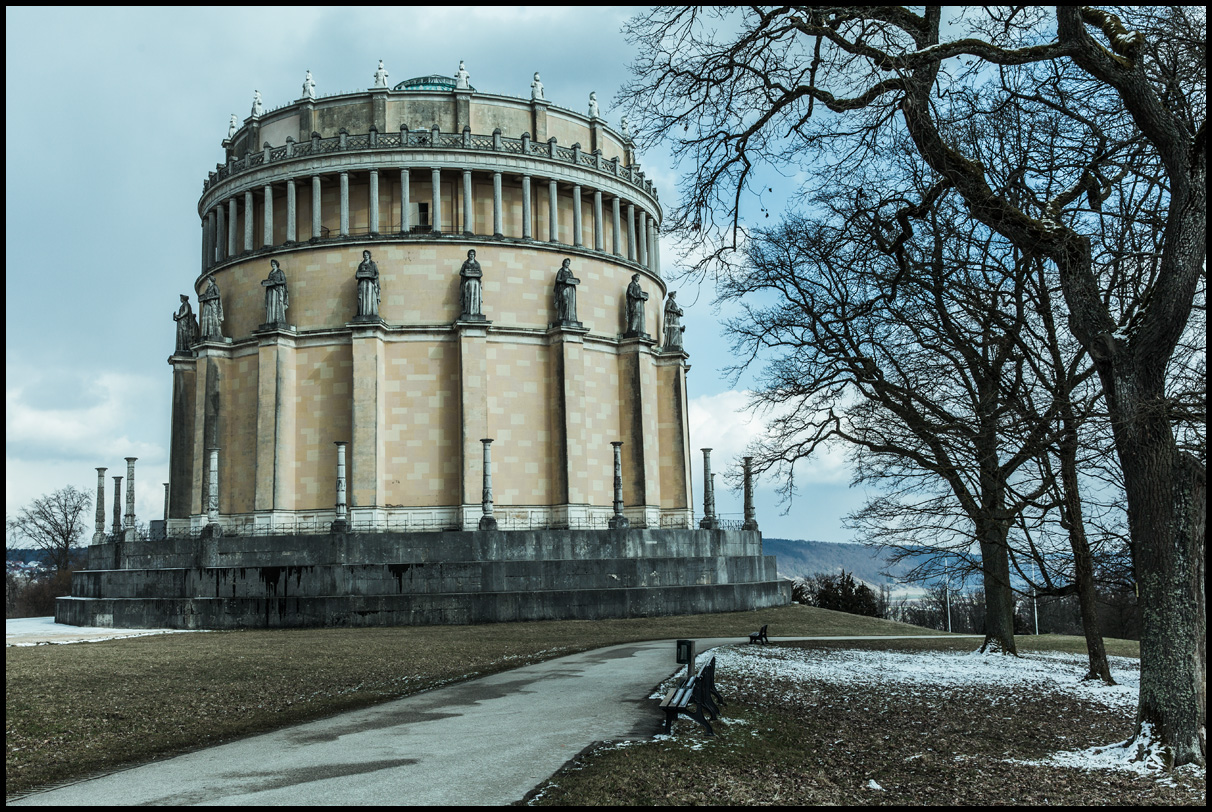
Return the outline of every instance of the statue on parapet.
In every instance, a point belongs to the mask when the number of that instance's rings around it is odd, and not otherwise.
[[[580,326],[576,311],[576,287],[581,281],[574,276],[570,266],[570,259],[565,258],[557,272],[555,283],[554,299],[557,323],[563,326]]]
[[[682,325],[680,320],[684,313],[683,309],[676,304],[676,291],[669,293],[664,310],[664,339],[663,350],[683,351],[683,335],[686,328]]]
[[[485,320],[482,310],[483,306],[482,291],[482,272],[480,264],[476,259],[476,251],[473,249],[468,251],[467,257],[460,270],[461,283],[460,287],[461,321],[481,321]]]
[[[192,350],[192,346],[197,340],[199,330],[197,320],[191,306],[188,295],[182,294],[180,298],[181,302],[179,309],[173,316],[176,326],[176,346],[174,355],[189,355]]]
[[[377,265],[371,258],[370,250],[363,250],[363,259],[356,271],[355,276],[357,287],[357,312],[355,320],[374,321],[381,321],[379,310],[381,300],[381,290]]]
[[[234,137],[238,129],[237,116],[234,112],[230,117],[228,134],[226,139],[230,140]]]
[[[379,61],[378,67],[374,74],[374,88],[388,88],[388,73],[385,69],[384,62],[381,58]]]
[[[629,128],[629,118],[625,115],[621,117],[620,130],[621,135],[627,140],[632,140],[632,134]]]
[[[312,77],[310,70],[307,70],[304,82],[302,88],[302,94],[301,98],[314,100],[316,98],[315,93],[315,83]]]
[[[255,117],[261,116],[263,112],[263,104],[261,95],[259,90],[254,90],[254,98],[251,111],[251,115]]]
[[[545,101],[544,89],[543,84],[541,81],[539,72],[535,72],[531,87],[531,101]]]
[[[457,90],[470,90],[470,75],[465,68],[464,61],[460,60],[459,67],[455,77]]]
[[[266,288],[265,295],[266,327],[282,327],[286,325],[286,310],[289,306],[289,297],[286,278],[277,260],[271,260],[271,270],[267,279],[262,281],[262,286]]]
[[[599,105],[597,100],[596,93],[591,91],[589,98],[588,114],[591,119],[601,118],[600,117]]]
[[[627,329],[626,336],[637,336],[646,337],[645,326],[645,307],[644,302],[649,299],[649,294],[642,290],[639,281],[640,274],[634,274],[626,292],[627,298]]]
[[[201,310],[200,325],[201,341],[221,341],[225,338],[222,333],[222,324],[224,316],[220,292],[213,277],[208,277],[207,288],[199,297]]]

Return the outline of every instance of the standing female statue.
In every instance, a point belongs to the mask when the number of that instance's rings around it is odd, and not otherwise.
[[[220,292],[213,277],[209,277],[207,287],[203,294],[199,296],[201,310],[200,329],[202,340],[223,340],[222,325],[224,317]]]
[[[664,310],[664,342],[663,349],[670,350],[683,350],[683,334],[686,326],[680,324],[680,319],[684,312],[676,303],[676,291],[669,293]]]
[[[481,284],[482,274],[481,266],[475,258],[477,252],[473,249],[468,251],[467,258],[460,269],[461,283],[460,291],[461,311],[460,320],[484,320],[482,309],[482,288]]]
[[[377,265],[371,258],[370,250],[363,250],[363,260],[359,265],[355,274],[357,286],[357,311],[356,318],[364,320],[378,320],[381,300],[381,292]]]
[[[192,345],[196,342],[198,334],[198,325],[187,295],[180,295],[181,305],[173,317],[176,324],[176,345],[175,354],[182,355],[188,355],[191,351]]]
[[[627,336],[635,335],[646,336],[644,328],[645,324],[644,302],[649,299],[649,294],[642,290],[639,281],[639,273],[633,275],[632,280],[627,289]]]
[[[576,286],[581,281],[573,275],[570,266],[570,259],[565,258],[556,274],[554,300],[557,323],[564,324],[579,325],[576,312]]]
[[[267,325],[285,325],[286,319],[285,313],[289,305],[289,298],[286,278],[277,260],[271,260],[271,270],[268,278],[260,283],[266,288],[265,295],[265,307],[266,315],[265,320]]]

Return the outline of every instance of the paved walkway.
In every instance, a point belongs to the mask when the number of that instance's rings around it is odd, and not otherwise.
[[[200,804],[247,805],[397,805],[401,804],[500,805],[517,801],[587,746],[597,741],[647,738],[658,732],[661,719],[656,700],[648,699],[657,685],[677,670],[673,640],[620,645],[563,657],[274,732],[249,738],[32,795],[16,802],[23,805]],[[741,642],[736,637],[697,641],[700,654],[712,646]],[[845,638],[775,638],[781,640]]]

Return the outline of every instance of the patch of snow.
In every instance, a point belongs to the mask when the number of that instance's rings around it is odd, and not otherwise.
[[[82,627],[55,623],[54,617],[6,619],[6,647],[93,642],[172,633],[200,632],[205,630],[163,629],[134,629],[95,627]]]
[[[866,788],[868,789],[882,791],[885,789],[873,779],[868,781]]]

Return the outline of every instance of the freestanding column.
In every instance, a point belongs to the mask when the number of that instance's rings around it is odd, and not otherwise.
[[[613,448],[614,476],[614,497],[613,508],[614,514],[609,522],[610,529],[626,529],[629,525],[628,520],[623,516],[622,477],[622,466],[621,453],[623,442],[614,440],[611,444]]]
[[[704,462],[704,516],[698,526],[703,529],[718,529],[719,525],[716,516],[713,476],[711,469],[710,458],[711,448],[703,448]]]
[[[753,502],[752,472],[751,467],[753,456],[748,456],[743,458],[744,470],[744,522],[741,529],[757,531],[759,528],[755,518],[755,510]]]
[[[497,238],[503,237],[503,211],[502,188],[502,172],[493,172],[493,236]]]
[[[401,200],[401,225],[400,229],[402,233],[407,233],[411,230],[410,202],[410,170],[404,167],[400,172]]]
[[[115,536],[120,536],[122,532],[121,515],[121,504],[122,494],[121,485],[123,477],[119,476],[114,476],[113,520],[112,533]]]
[[[340,236],[348,236],[349,232],[349,174],[346,170],[339,173],[340,185]]]
[[[347,443],[343,441],[336,441],[337,451],[336,506],[336,518],[331,527],[332,532],[346,532],[348,528],[346,497],[346,467],[345,448]]]
[[[268,247],[273,245],[273,209],[272,186],[266,183],[263,187],[263,246]]]
[[[652,233],[651,252],[650,250],[651,260],[651,269],[659,276],[661,271],[660,263],[659,240],[659,230],[654,218],[651,225]]]
[[[532,239],[531,185],[531,179],[529,175],[522,175],[522,235],[523,239]]]
[[[582,234],[582,211],[581,188],[580,184],[573,184],[573,243],[574,247],[583,247]]]
[[[286,232],[286,242],[292,243],[297,241],[297,200],[296,181],[292,179],[286,182],[286,189],[287,193],[286,200],[287,209]]]
[[[549,182],[549,242],[558,242],[558,188],[556,180],[552,179]]]
[[[226,245],[225,235],[228,230],[225,220],[225,210],[224,205],[220,204],[215,207],[217,219],[215,242],[216,254],[216,261],[222,261],[227,255],[225,251]]]
[[[136,457],[125,457],[127,465],[126,495],[125,528],[128,534],[134,533],[135,528],[135,492],[134,488],[135,482],[135,467]]]
[[[214,265],[219,259],[219,248],[217,241],[216,211],[212,208],[207,215],[208,248],[207,252],[209,267]]]
[[[638,213],[638,259],[640,264],[645,267],[648,267],[647,237],[648,239],[647,216],[645,211],[641,209]]]
[[[99,543],[104,535],[105,527],[105,512],[104,508],[105,488],[104,478],[107,468],[103,467],[98,467],[97,494],[95,516],[95,531],[93,539],[93,543]]]
[[[238,199],[234,196],[228,200],[228,223],[226,235],[226,248],[227,256],[234,256],[237,252],[237,239],[236,226],[238,215]]]
[[[321,191],[321,177],[315,174],[312,178],[312,229],[311,238],[316,239],[320,238],[322,234]]]
[[[471,236],[475,234],[474,223],[474,208],[472,194],[472,171],[464,169],[463,172],[463,234],[466,236]]]
[[[440,174],[440,169],[436,167],[431,169],[432,199],[431,228],[434,233],[440,233],[442,228],[441,205]]]
[[[629,202],[627,209],[628,247],[627,258],[633,262],[637,259],[635,206]]]
[[[602,195],[601,191],[595,190],[594,195],[594,249],[600,252],[604,251],[603,207]]]
[[[244,195],[244,251],[251,252],[254,248],[254,227],[253,223],[254,203],[254,196],[252,190],[247,190]]]
[[[616,256],[622,256],[621,247],[622,242],[621,237],[621,219],[620,208],[621,204],[620,200],[617,196],[612,199],[612,253]]]
[[[379,234],[379,175],[378,170],[373,169],[369,171],[369,233],[374,234]]]
[[[479,530],[497,530],[497,522],[493,515],[490,447],[494,439],[482,439],[483,449],[483,465],[482,516],[479,523]]]

